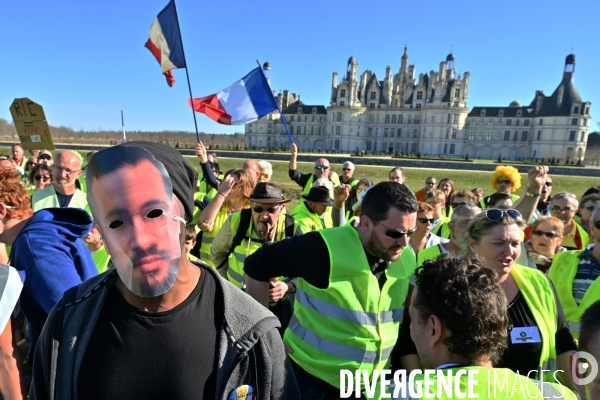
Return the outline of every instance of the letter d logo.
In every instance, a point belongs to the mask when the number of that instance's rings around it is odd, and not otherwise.
[[[572,360],[570,367],[571,369],[570,373],[574,383],[582,386],[592,382],[597,376],[599,369],[597,360],[590,353],[579,351],[574,354]]]

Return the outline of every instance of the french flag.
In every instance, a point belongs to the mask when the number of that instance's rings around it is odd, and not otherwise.
[[[236,82],[229,87],[216,94],[214,94],[201,98],[188,100],[190,105],[196,112],[203,113],[218,123],[226,125],[237,125],[252,122],[273,111],[279,108],[273,95],[270,87],[260,67],[258,67]]]
[[[150,30],[150,37],[145,45],[151,52],[157,60],[160,65],[170,87],[174,85],[175,79],[171,71],[173,69],[186,67],[185,59],[176,8],[174,0],[171,0],[165,8],[159,13]]]

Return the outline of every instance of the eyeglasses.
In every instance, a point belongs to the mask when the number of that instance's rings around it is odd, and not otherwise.
[[[320,170],[326,170],[330,167],[328,166],[319,165],[314,167],[317,169]]]
[[[262,214],[266,212],[270,214],[274,214],[275,213],[279,210],[281,206],[279,205],[277,206],[266,209],[263,208],[258,206],[255,206],[251,209],[255,212],[259,214]]]
[[[417,228],[416,227],[413,229],[409,231],[403,231],[391,229],[387,228],[387,227],[376,220],[372,220],[377,224],[380,225],[386,229],[386,236],[387,236],[393,239],[399,239],[406,235],[408,239],[409,238],[414,234]]]
[[[596,229],[600,229],[600,220],[596,220],[598,221],[594,221],[594,225]]]
[[[35,175],[34,178],[34,180],[36,180],[49,181],[51,178],[48,176]]]
[[[505,210],[497,209],[490,209],[485,211],[485,216],[488,220],[496,222],[499,221],[506,215],[516,221],[522,221],[522,216],[520,212],[516,210],[510,209]]]
[[[429,185],[435,185],[435,182],[427,181],[426,184]]]
[[[434,220],[433,218],[417,218],[417,221],[423,224],[429,223],[433,224]]]
[[[40,155],[42,156],[38,156],[38,160],[51,160],[52,158],[52,157],[45,155]]]
[[[509,180],[498,180],[497,183],[499,184],[503,184],[508,185],[513,183]]]
[[[68,176],[76,173],[81,171],[82,170],[77,170],[71,171],[71,170],[67,168],[57,167],[59,166],[54,166],[54,168],[57,172],[62,173],[63,170]]]
[[[545,186],[550,187],[552,187],[552,183],[551,181],[547,181],[546,183],[545,181]]]
[[[453,209],[455,209],[468,203],[452,203],[451,205]]]
[[[553,232],[547,232],[539,230],[533,230],[531,233],[536,236],[543,236],[548,238],[549,239],[553,239],[561,237],[562,236],[558,234]]]
[[[342,168],[343,171],[352,171],[352,169],[350,168]],[[325,169],[327,169],[326,167]]]
[[[558,206],[555,206],[551,208],[551,211],[557,213],[569,213],[574,211],[576,209],[568,207],[563,208]]]

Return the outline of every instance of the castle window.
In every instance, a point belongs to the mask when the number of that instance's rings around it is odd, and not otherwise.
[[[341,98],[345,98],[345,89],[342,89],[340,92],[340,96]]]
[[[460,95],[460,89],[455,89],[455,97],[459,97]]]
[[[322,135],[322,126],[319,126],[318,129],[318,135]]]
[[[499,117],[503,117],[504,115],[504,110],[499,110]]]
[[[450,124],[451,122],[452,114],[448,114],[447,117],[447,123]]]
[[[370,103],[370,104],[369,108],[374,109],[375,107],[375,103]]]
[[[340,101],[340,106],[345,106],[345,102],[344,101]]]
[[[483,138],[483,130],[479,130],[478,135],[478,140],[482,140]]]
[[[367,134],[370,138],[372,135],[372,128],[368,128],[367,130]]]
[[[338,150],[339,150],[339,146],[340,142],[339,139],[336,139],[334,143],[335,149]]]
[[[539,125],[543,125],[543,119],[540,118],[539,123]]]
[[[528,133],[527,131],[523,131],[522,133],[522,137],[521,140],[523,141],[527,141],[528,139]]]
[[[294,122],[294,116],[292,116],[294,115],[290,116],[289,122]]]
[[[444,147],[443,153],[446,154],[447,152],[447,148],[448,144],[446,143],[445,142]]]
[[[368,118],[368,123],[372,124],[373,122],[374,124],[374,117],[373,115],[369,115]]]
[[[512,119],[507,119],[506,121],[506,125],[509,126],[513,125],[512,124]]]
[[[524,125],[525,126],[529,126],[530,121],[529,119],[525,119],[524,122],[523,126]]]
[[[403,115],[399,115],[398,118],[398,123],[401,124],[403,123]]]
[[[376,92],[371,92],[370,95],[370,99],[374,100],[375,98],[376,100]]]
[[[500,141],[501,132],[499,130],[495,132],[495,139],[496,141]]]
[[[573,112],[574,114],[578,114],[579,112],[579,107],[575,106],[577,107],[574,107],[574,111]]]
[[[391,119],[391,123],[394,124],[396,124],[396,115],[392,115]]]
[[[491,126],[495,125],[494,124],[494,120],[490,118],[488,121],[488,125]]]
[[[452,134],[451,138],[454,139],[458,138],[457,137],[457,129],[452,129]]]
[[[504,141],[509,141],[510,139],[510,131],[505,131],[504,137]]]
[[[421,103],[417,103],[416,105],[416,109],[420,109],[421,107]]]
[[[305,115],[304,120],[304,122],[308,122],[309,120],[309,119],[308,115]]]
[[[581,131],[580,140],[582,142],[584,141],[585,137],[585,132],[583,131]]]
[[[304,126],[304,135],[307,135],[308,131],[308,126]]]
[[[445,138],[448,139],[449,139],[450,129],[451,128],[446,128]]]
[[[519,126],[520,124],[520,120],[518,119],[516,119],[515,124],[515,126]]]
[[[391,115],[387,114],[386,113],[384,123],[387,124],[391,123],[390,122],[390,116]]]
[[[421,100],[422,98],[423,91],[422,93],[422,91],[418,91],[417,94],[417,100]]]
[[[514,131],[513,140],[513,141],[517,141],[518,139],[518,131]]]
[[[492,131],[490,130],[488,130],[486,134],[486,140],[489,141],[492,139]]]
[[[453,124],[458,124],[459,120],[459,114],[454,114],[453,117]]]
[[[482,111],[481,109],[480,116],[484,117],[485,115],[486,117],[486,111],[484,108]]]
[[[337,112],[337,120],[338,122],[342,120],[342,114],[341,112]]]
[[[314,135],[315,133],[315,126],[313,126],[315,125],[311,126],[311,135]]]
[[[392,128],[391,127],[389,137],[393,138],[395,135],[395,130],[396,129]]]
[[[321,116],[319,122],[324,122],[324,116]]]
[[[497,125],[500,126],[502,126],[502,120],[500,117],[497,121]]]
[[[470,130],[469,133],[469,140],[474,140],[475,132],[474,130]]]
[[[336,126],[336,135],[338,135],[338,137],[341,133],[341,126]]]
[[[578,120],[577,118],[573,118],[571,122],[572,127],[573,126],[577,126],[578,124]]]
[[[313,115],[312,120],[312,122],[316,122],[316,117],[317,116]]]
[[[371,151],[372,145],[371,141],[367,141],[366,144],[366,151]]]
[[[299,135],[301,134],[301,127],[299,126],[297,126],[296,130],[296,134]]]
[[[540,140],[541,138],[541,131],[538,131],[537,140]]]
[[[576,131],[570,131],[569,137],[569,141],[573,141],[574,142],[576,138]]]
[[[302,114],[302,108],[300,107],[298,107],[297,112],[298,114]]]
[[[389,136],[389,132],[387,127],[386,129],[385,127],[383,136],[386,138]]]
[[[522,110],[517,110],[516,116],[519,117],[523,116],[522,115]]]
[[[318,108],[314,107],[312,109],[312,114],[316,114],[317,113],[317,109]]]
[[[450,154],[454,154],[455,150],[455,144],[451,144],[450,147]]]

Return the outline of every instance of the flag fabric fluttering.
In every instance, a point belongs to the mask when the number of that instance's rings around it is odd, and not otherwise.
[[[258,67],[239,80],[229,87],[223,90],[217,94],[213,94],[202,98],[190,99],[189,104],[195,111],[206,114],[208,117],[221,124],[228,125],[234,125],[250,123],[279,108],[274,97],[270,87],[260,67]]]
[[[149,49],[160,65],[170,87],[174,85],[175,79],[171,70],[178,68],[186,68],[183,46],[176,9],[175,7],[174,0],[171,0],[165,8],[159,13],[150,30],[150,37],[144,46]]]

